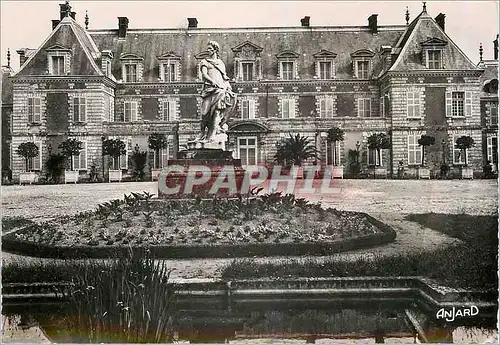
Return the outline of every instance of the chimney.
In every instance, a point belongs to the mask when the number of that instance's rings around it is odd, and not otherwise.
[[[498,54],[499,50],[498,43],[499,36],[497,33],[496,39],[493,41],[494,45],[494,60],[498,60]]]
[[[301,26],[304,27],[309,27],[310,25],[310,16],[305,16],[305,17],[301,19]]]
[[[441,13],[440,13],[436,16],[435,20],[440,28],[444,31],[445,31],[445,14]]]
[[[54,30],[60,22],[60,20],[52,20],[52,30]]]
[[[127,17],[118,17],[118,22],[119,20],[118,27],[118,37],[121,38],[125,38],[127,32],[129,21]]]
[[[372,33],[373,34],[377,34],[378,30],[377,21],[378,14],[372,14],[368,19],[368,25]]]
[[[63,4],[59,4],[60,8],[60,20],[64,19],[66,16],[71,14],[71,6],[69,5],[69,1],[67,1]]]
[[[188,20],[188,28],[197,28],[197,24],[198,24],[197,18],[187,18]]]

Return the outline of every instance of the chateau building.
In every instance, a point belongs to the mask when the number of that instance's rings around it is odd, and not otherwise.
[[[59,144],[68,137],[83,141],[83,149],[73,162],[83,180],[93,164],[102,177],[107,178],[109,159],[102,154],[102,141],[108,138],[121,138],[127,145],[127,153],[119,162],[124,173],[132,172],[130,156],[135,147],[149,152],[147,137],[154,132],[168,134],[169,146],[158,156],[148,154],[150,167],[160,168],[198,134],[201,81],[199,63],[205,56],[208,41],[217,41],[234,91],[238,94],[237,111],[230,120],[228,147],[244,166],[273,162],[277,142],[285,136],[298,133],[309,138],[321,152],[321,164],[344,166],[347,171],[352,159],[358,159],[364,172],[376,164],[386,167],[390,174],[396,174],[401,162],[408,176],[415,176],[423,158],[423,152],[417,141],[423,133],[434,136],[437,142],[425,150],[425,164],[437,175],[443,163],[449,164],[452,173],[458,173],[465,162],[463,155],[455,146],[455,140],[462,135],[472,136],[476,145],[467,150],[467,163],[478,173],[487,161],[497,165],[497,134],[498,98],[495,92],[485,92],[485,85],[498,85],[497,59],[474,64],[446,34],[444,13],[434,18],[424,8],[417,17],[403,25],[378,26],[377,13],[369,16],[367,26],[310,26],[310,17],[304,17],[299,27],[277,27],[209,29],[198,27],[197,18],[188,18],[188,27],[171,29],[131,29],[127,17],[119,17],[117,30],[87,29],[78,24],[68,2],[60,5],[60,19],[52,21],[52,32],[36,50],[19,49],[21,68],[8,78],[12,85],[12,115],[7,145],[11,152],[3,153],[15,179],[25,168],[24,159],[15,152],[22,142],[33,141],[41,153],[30,161],[30,168],[43,174],[48,155],[57,151]],[[382,151],[381,157],[367,147],[367,138],[373,133],[385,133],[391,138],[392,147]],[[344,140],[335,144],[326,142],[327,130],[335,125],[345,132]]]

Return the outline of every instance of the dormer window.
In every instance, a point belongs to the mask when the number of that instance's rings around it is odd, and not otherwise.
[[[261,79],[262,75],[261,66],[261,53],[264,49],[251,42],[246,41],[231,49],[233,50],[235,56],[234,60],[235,72],[235,79],[241,81],[250,81],[257,80]]]
[[[353,66],[354,74],[355,78],[360,79],[369,79],[372,73],[372,59],[375,54],[371,50],[363,49],[357,51],[351,55]]]
[[[54,45],[47,49],[48,65],[48,71],[50,75],[68,75],[69,71],[71,55],[71,49],[65,47],[60,45]]]
[[[299,56],[299,54],[295,52],[291,51],[284,51],[277,55],[278,63],[278,78],[284,80],[293,80],[298,78],[298,68],[296,60]]]
[[[159,79],[163,82],[175,82],[180,80],[180,56],[171,51],[167,53],[158,57],[159,63]]]
[[[422,48],[422,56],[423,64],[429,69],[444,69],[443,58],[443,50],[447,43],[447,42],[438,38],[433,37],[429,37],[426,41],[419,43]]]
[[[312,56],[315,58],[315,69],[316,73],[315,74],[316,78],[323,79],[333,79],[335,75],[334,59],[338,55],[328,50],[322,50]]]
[[[122,78],[123,82],[127,83],[131,83],[138,82],[142,81],[143,58],[138,56],[134,54],[123,54],[120,58],[122,66]]]
[[[101,67],[102,71],[106,76],[111,77],[112,77],[112,69],[111,67],[112,65],[113,54],[110,50],[106,50],[101,52]]]

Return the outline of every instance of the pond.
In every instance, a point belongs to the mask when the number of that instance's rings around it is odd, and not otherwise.
[[[235,342],[268,343],[325,343],[329,342],[354,343],[409,343],[418,342],[441,343],[483,343],[497,338],[496,319],[491,317],[471,318],[458,319],[451,323],[441,321],[410,300],[390,299],[379,300],[375,299],[370,301],[358,302],[351,301],[314,304],[310,301],[290,304],[254,303],[246,305],[238,305],[231,308],[219,308],[209,304],[194,303],[190,306],[185,303],[173,313],[172,342],[207,343],[231,343]],[[2,342],[7,343],[57,343],[84,342],[82,338],[74,338],[78,330],[68,328],[67,314],[61,306],[54,304],[32,303],[23,307],[9,308],[3,310],[4,325]]]

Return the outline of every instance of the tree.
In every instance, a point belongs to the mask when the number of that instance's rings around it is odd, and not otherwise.
[[[25,142],[20,144],[16,152],[25,159],[25,170],[29,172],[29,160],[39,155],[39,149],[37,145],[32,142]]]
[[[327,135],[327,142],[332,143],[334,147],[333,152],[333,165],[335,165],[336,159],[336,152],[335,148],[337,142],[345,140],[344,139],[344,134],[345,134],[343,130],[337,127],[333,127],[328,130]]]
[[[425,156],[425,148],[428,146],[434,145],[435,141],[435,137],[427,135],[420,135],[422,136],[418,139],[418,143],[421,147],[422,145],[422,166],[424,166]]]
[[[311,140],[298,134],[294,137],[291,133],[288,138],[283,139],[277,146],[277,151],[274,157],[275,161],[281,164],[291,166],[289,165],[293,165],[302,166],[302,164],[305,160],[313,158],[315,159],[319,159],[319,155],[318,151],[315,146],[311,144]]]
[[[80,141],[76,139],[72,138],[73,139],[68,139],[63,142],[58,146],[62,153],[65,157],[70,159],[70,170],[73,171],[73,164],[74,156],[79,154],[80,152],[83,148],[83,143]]]
[[[456,147],[461,150],[461,155],[463,152],[464,156],[464,161],[466,167],[467,165],[467,156],[466,151],[473,146],[474,146],[474,140],[469,136],[462,136],[456,139]]]
[[[375,149],[377,153],[377,156],[378,162],[381,162],[381,150],[384,149],[389,149],[391,146],[390,140],[388,135],[384,133],[377,133],[370,135],[367,140],[368,142],[368,148],[371,149]]]
[[[156,163],[154,167],[155,168],[160,168],[161,162],[160,151],[161,149],[165,149],[168,147],[168,143],[166,135],[161,133],[152,133],[148,138],[148,147],[155,152],[154,153],[156,159]]]
[[[124,142],[122,140],[118,139],[107,139],[103,141],[102,147],[103,151],[103,155],[107,155],[113,158],[114,168],[119,170],[120,166],[119,157],[127,152],[126,151],[126,146]]]

